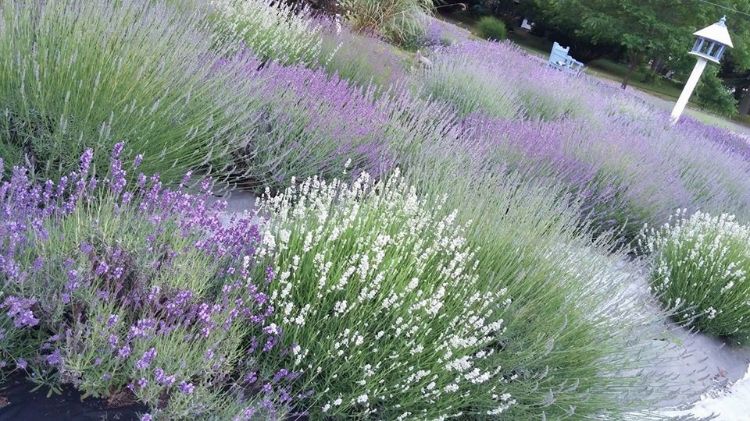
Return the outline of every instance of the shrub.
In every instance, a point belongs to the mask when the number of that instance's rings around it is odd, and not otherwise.
[[[401,44],[412,44],[423,36],[426,24],[424,12],[432,8],[432,0],[343,0],[339,2],[346,18],[356,31],[373,32],[381,35],[393,42]]]
[[[517,48],[505,43],[489,43],[482,41],[471,41],[444,48],[436,58],[434,66],[421,74],[424,94],[454,104],[460,115],[475,113],[502,118],[520,118],[552,120],[583,114],[585,104],[575,92],[579,89],[590,89],[582,86],[583,82],[531,60]]]
[[[451,121],[445,108],[414,97],[404,87],[395,87],[380,91],[375,87],[359,87],[334,75],[329,77],[324,70],[313,70],[298,66],[283,66],[273,63],[258,67],[256,62],[244,69],[244,77],[256,82],[256,89],[246,92],[246,107],[251,108],[258,117],[246,147],[237,154],[237,166],[245,177],[245,186],[261,193],[267,188],[273,191],[282,190],[288,186],[292,177],[309,177],[315,175],[328,179],[338,176],[347,168],[354,178],[363,170],[378,178],[385,173],[405,154],[420,147],[423,143],[439,137],[443,128],[450,125]],[[240,61],[251,61],[241,56]]]
[[[711,110],[725,116],[732,117],[738,114],[737,102],[731,90],[724,85],[718,75],[718,70],[713,69],[709,69],[708,74],[702,78],[700,83],[696,91],[695,99],[701,104]]]
[[[676,208],[701,209],[713,212],[732,212],[743,220],[750,215],[750,182],[748,177],[738,177],[732,173],[750,174],[746,141],[723,130],[688,121],[673,127],[668,124],[668,115],[637,98],[583,77],[571,78],[563,73],[549,70],[543,62],[535,62],[516,49],[502,43],[470,42],[443,49],[437,56],[433,68],[425,72],[422,82],[423,96],[450,103],[463,120],[459,125],[463,141],[475,149],[475,162],[492,168],[499,173],[518,171],[525,180],[553,179],[564,184],[567,192],[584,196],[582,224],[590,224],[597,234],[616,229],[622,242],[629,243],[637,237],[644,223],[660,226]],[[584,98],[576,94],[583,91],[593,93]]]
[[[273,63],[261,67],[257,60],[244,70],[244,77],[257,83],[255,90],[246,92],[246,107],[254,110],[258,117],[246,146],[236,156],[237,167],[241,169],[246,187],[261,193],[267,188],[275,192],[289,185],[291,178],[318,175],[324,178],[336,177],[349,167],[355,175],[364,170],[379,175],[390,167],[391,159],[388,152],[388,141],[393,132],[390,116],[378,107],[373,89],[356,87],[336,76],[329,77],[323,70],[312,70],[299,66],[286,67]],[[239,56],[239,62],[252,60]]]
[[[431,69],[427,70],[420,81],[423,96],[430,99],[450,104],[459,116],[464,117],[474,113],[479,113],[493,117],[506,118],[516,118],[520,113],[520,109],[516,95],[506,81],[494,78],[495,69],[485,66],[473,66],[463,61],[446,61],[438,60]]]
[[[229,162],[226,157],[239,147],[251,118],[243,105],[247,81],[233,77],[233,68],[217,73],[215,66],[221,56],[237,47],[225,46],[210,52],[215,46],[204,8],[195,8],[188,12],[176,9],[163,0],[139,0],[124,2],[101,0],[56,0],[41,2],[10,0],[0,4],[0,74],[4,75],[0,89],[0,151],[10,167],[27,159],[33,166],[32,171],[57,178],[77,168],[77,159],[88,146],[96,151],[94,162],[106,168],[107,154],[116,141],[126,141],[146,156],[142,166],[146,173],[160,173],[164,181],[178,181],[187,170],[195,168],[220,173]]]
[[[429,47],[436,47],[440,46],[447,47],[467,40],[471,37],[471,33],[467,30],[454,24],[449,23],[437,18],[431,18],[426,28],[424,44]]]
[[[0,359],[16,363],[6,368],[27,374],[30,380],[57,391],[62,384],[72,384],[86,396],[116,399],[135,399],[148,405],[156,416],[171,420],[205,416],[223,419],[247,419],[252,412],[269,417],[280,416],[291,403],[283,392],[290,372],[258,373],[249,336],[274,340],[272,335],[261,333],[271,309],[266,298],[250,281],[238,280],[248,269],[237,256],[252,255],[260,234],[249,218],[234,219],[225,227],[219,221],[223,203],[208,204],[208,183],[200,194],[162,188],[158,177],[138,176],[137,186],[128,190],[121,159],[122,145],[117,144],[113,152],[110,178],[98,181],[89,170],[93,154],[89,149],[82,158],[80,170],[52,183],[32,184],[24,168],[13,168],[11,178],[0,183],[0,319]],[[269,384],[263,390],[250,377]]]
[[[398,84],[406,78],[405,63],[407,59],[401,50],[382,40],[364,34],[353,32],[349,25],[333,20],[320,20],[322,43],[317,65],[325,70],[331,75],[335,75],[363,87],[374,85],[382,90],[387,90],[390,86]]]
[[[486,39],[497,41],[504,40],[507,36],[507,30],[504,22],[492,16],[484,16],[477,22],[476,27],[479,36]]]
[[[678,388],[680,379],[674,380],[655,369],[675,360],[666,341],[655,346],[653,335],[662,335],[664,316],[634,309],[642,309],[641,296],[622,288],[631,282],[618,268],[624,258],[619,252],[609,258],[607,237],[600,237],[593,245],[586,228],[579,225],[579,204],[566,195],[567,188],[543,179],[529,180],[519,173],[498,171],[496,166],[488,165],[484,152],[462,139],[445,139],[424,146],[422,156],[411,163],[407,177],[430,203],[438,203],[449,190],[443,210],[456,209],[456,219],[466,226],[466,239],[477,252],[483,290],[506,290],[513,301],[503,316],[506,328],[499,340],[500,350],[493,355],[494,366],[502,368],[499,374],[508,382],[503,385],[516,402],[506,413],[510,419],[613,417],[617,419],[630,411],[647,412],[657,407],[663,399]]]
[[[477,416],[497,415],[513,405],[513,398],[505,393],[498,367],[487,363],[497,351],[492,344],[502,332],[503,307],[509,302],[503,290],[481,290],[474,251],[466,245],[461,226],[454,223],[454,215],[438,206],[427,206],[397,173],[386,181],[375,183],[365,173],[350,185],[337,181],[327,183],[313,177],[277,196],[261,201],[260,212],[273,214],[257,254],[262,266],[272,266],[274,278],[268,286],[271,304],[279,311],[269,318],[283,329],[283,346],[293,350],[281,363],[304,372],[295,390],[312,392],[308,405],[311,417],[374,417],[386,419],[430,419],[452,415]],[[271,367],[280,363],[272,359]]]
[[[303,6],[294,7],[286,3],[273,0],[211,0],[211,4],[218,15],[216,21],[222,33],[226,36],[231,44],[235,38],[242,39],[248,48],[258,57],[264,60],[271,60],[286,64],[313,63],[320,53],[321,41],[320,27],[314,23],[307,8]]]
[[[718,336],[732,337],[740,341],[746,341],[750,336],[750,281],[747,276],[750,271],[750,228],[737,222],[733,216],[725,214],[716,217],[700,211],[689,216],[684,212],[677,212],[673,221],[657,229],[653,228],[644,233],[648,236],[641,239],[641,246],[645,252],[652,254],[651,288],[667,307],[674,307],[679,311],[677,319],[699,330]]]

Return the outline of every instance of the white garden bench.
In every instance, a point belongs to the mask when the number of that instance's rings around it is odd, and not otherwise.
[[[548,65],[557,69],[560,70],[572,73],[580,73],[584,67],[583,63],[574,59],[568,54],[570,47],[563,47],[555,41],[548,61]]]

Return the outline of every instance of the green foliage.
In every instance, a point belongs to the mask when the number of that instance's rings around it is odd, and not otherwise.
[[[62,175],[76,168],[78,158],[87,146],[96,149],[95,162],[106,168],[106,154],[115,142],[124,140],[146,156],[142,168],[149,173],[160,173],[167,182],[179,179],[188,169],[200,167],[207,171],[212,167],[218,173],[228,162],[227,157],[238,148],[247,118],[244,114],[242,81],[211,69],[224,51],[209,54],[213,44],[202,7],[187,13],[178,11],[163,1],[141,0],[122,2],[98,0],[55,0],[37,3],[11,0],[0,3],[0,104],[0,148],[8,166],[22,163],[21,152],[39,174]]]
[[[320,28],[311,20],[306,9],[298,10],[286,3],[273,0],[216,0],[211,3],[217,13],[215,21],[220,30],[228,39],[230,43],[236,38],[242,39],[247,47],[257,56],[265,60],[273,60],[286,64],[304,63],[309,64],[315,60],[320,52],[321,42]]]
[[[341,0],[339,4],[343,11],[346,18],[355,30],[360,31],[376,33],[395,43],[407,46],[414,46],[424,35],[426,23],[426,17],[425,12],[429,12],[433,7],[432,0]]]
[[[455,214],[439,204],[428,204],[396,173],[385,182],[375,183],[365,173],[350,186],[338,181],[327,183],[313,177],[279,196],[261,201],[260,212],[274,215],[258,252],[260,267],[271,266],[277,277],[269,284],[271,304],[279,311],[270,318],[283,328],[283,347],[292,349],[284,364],[270,358],[258,360],[273,369],[281,364],[305,372],[295,392],[313,391],[308,407],[312,418],[335,417],[359,417],[431,419],[459,414],[470,417],[501,413],[514,403],[512,396],[505,395],[505,386],[494,359],[496,339],[502,336],[504,307],[510,302],[503,289],[485,289],[478,273],[474,249],[468,246],[461,226],[455,223]]]
[[[3,311],[0,323],[4,335],[0,340],[0,356],[13,362],[34,382],[59,392],[62,385],[72,383],[85,397],[114,398],[125,393],[129,384],[133,384],[133,397],[164,419],[183,419],[202,415],[230,419],[243,411],[255,398],[245,396],[233,381],[246,359],[246,338],[254,326],[231,315],[232,307],[221,308],[221,303],[241,298],[240,291],[222,296],[222,286],[231,283],[225,272],[233,263],[231,258],[219,258],[195,247],[201,236],[184,233],[184,226],[166,210],[158,227],[138,210],[138,203],[127,205],[110,193],[100,198],[91,198],[72,213],[61,218],[50,218],[44,223],[44,233],[30,234],[31,246],[17,256],[17,261],[29,277],[22,283],[4,282],[0,291],[0,303],[8,297],[32,297],[39,326],[20,330]],[[217,304],[210,313],[210,322],[223,327],[207,330],[192,322],[181,307],[199,303]],[[177,391],[182,381],[193,386],[189,394]],[[157,322],[169,324],[182,319],[182,324],[159,330]],[[150,352],[154,354],[146,366],[139,366],[139,361]],[[187,294],[180,305],[174,294]],[[133,335],[135,326],[143,326],[140,334]],[[175,305],[168,311],[158,303]],[[109,266],[104,273],[98,271],[104,266]]]
[[[337,26],[334,22],[323,26],[321,33],[321,51],[317,59],[317,65],[324,69],[331,75],[336,75],[361,87],[373,85],[384,91],[403,80],[407,57],[402,50],[382,40],[367,35],[354,32],[346,25]]]
[[[705,213],[697,212],[691,216],[681,213],[676,214],[673,222],[657,229],[650,229],[641,240],[642,251],[652,254],[651,288],[660,298],[665,306],[677,309],[677,319],[706,333],[724,337],[732,337],[741,342],[750,339],[750,250],[750,228],[738,223],[733,216],[723,214],[717,217]]]
[[[505,388],[517,403],[508,410],[508,419],[534,419],[544,414],[547,419],[576,418],[581,419],[606,413],[616,418],[629,411],[645,411],[656,406],[673,389],[660,376],[642,368],[668,363],[671,357],[659,354],[650,335],[637,333],[646,326],[655,326],[661,320],[633,312],[631,307],[636,299],[620,290],[621,282],[613,269],[615,257],[611,258],[579,230],[577,204],[568,202],[563,188],[545,183],[528,182],[516,174],[497,174],[472,150],[444,140],[425,148],[424,156],[413,161],[407,176],[425,196],[437,200],[450,190],[444,210],[456,209],[456,220],[466,225],[466,240],[477,250],[478,268],[485,290],[507,289],[512,302],[505,314],[505,334],[500,338],[501,350],[495,354],[494,365],[500,367],[503,378],[509,380]]]
[[[518,116],[520,112],[517,97],[507,80],[495,77],[497,71],[489,66],[476,65],[468,60],[459,60],[447,61],[439,60],[429,69],[425,71],[421,81],[421,89],[425,97],[450,104],[459,116],[464,117],[474,113],[480,112],[493,117],[508,118],[513,118]]]
[[[522,9],[540,23],[579,41],[590,42],[600,45],[619,46],[624,50],[624,59],[635,68],[642,62],[659,58],[669,61],[670,69],[680,72],[689,72],[693,62],[686,53],[692,46],[693,32],[717,21],[728,10],[717,7],[709,2],[684,2],[672,3],[659,0],[603,0],[599,1],[571,0],[548,1],[544,0],[532,0],[521,4]],[[735,70],[745,70],[750,68],[750,50],[746,46],[750,38],[750,29],[740,23],[744,17],[729,14],[729,26],[735,48],[727,51]],[[741,0],[732,0],[723,4],[745,13],[750,12],[750,4]]]
[[[707,70],[702,77],[700,82],[695,92],[695,100],[705,107],[722,115],[732,117],[738,114],[737,101],[729,90],[717,76],[717,69],[712,68]]]
[[[476,23],[476,29],[479,35],[485,39],[498,41],[503,40],[507,37],[507,30],[504,22],[492,16],[484,16]]]

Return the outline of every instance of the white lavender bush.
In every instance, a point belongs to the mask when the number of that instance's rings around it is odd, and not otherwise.
[[[653,267],[651,277],[651,288],[662,300],[666,306],[677,308],[677,318],[702,331],[719,336],[733,337],[739,341],[746,341],[750,335],[750,279],[748,275],[750,268],[750,228],[737,222],[734,216],[726,214],[715,216],[699,211],[689,216],[682,210],[676,214],[670,222],[657,229],[646,230],[647,237],[641,238],[641,245],[645,252],[653,254]]]
[[[311,394],[304,404],[312,419],[326,417],[375,417],[379,419],[432,419],[450,416],[483,416],[500,414],[514,403],[498,376],[500,368],[489,364],[496,350],[491,346],[502,333],[502,315],[510,300],[503,290],[481,290],[474,251],[467,246],[462,227],[456,224],[454,214],[426,205],[397,173],[384,182],[375,182],[365,173],[350,185],[339,181],[327,182],[313,178],[261,202],[260,211],[273,214],[257,253],[263,267],[274,268],[261,275],[269,279],[269,300],[277,311],[270,319],[278,325],[284,346],[291,350],[284,365],[302,374],[294,391]],[[259,364],[269,364],[270,370],[280,364],[271,357]]]
[[[211,0],[211,5],[218,14],[220,26],[229,31],[230,38],[235,37],[243,40],[250,49],[259,57],[289,64],[301,62],[310,64],[320,52],[321,42],[320,28],[310,18],[308,11],[304,8],[296,10],[291,6],[283,2],[268,0]]]

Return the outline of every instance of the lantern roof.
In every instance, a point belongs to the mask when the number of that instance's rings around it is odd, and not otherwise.
[[[720,21],[713,24],[694,33],[695,36],[700,37],[723,44],[733,49],[733,45],[726,25],[726,16],[723,16]]]

